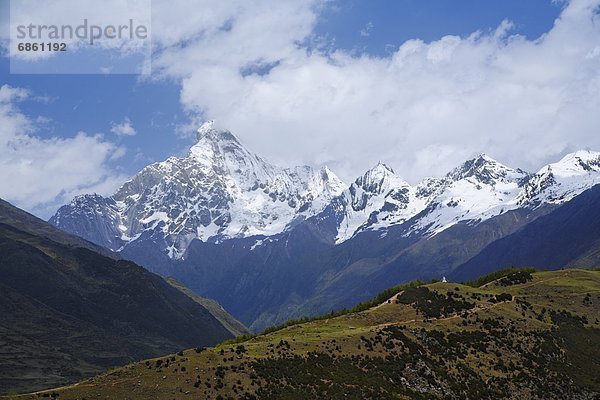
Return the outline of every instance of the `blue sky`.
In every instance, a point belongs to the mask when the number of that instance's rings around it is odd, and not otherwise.
[[[389,53],[389,46],[396,47],[406,40],[418,38],[428,41],[436,40],[446,35],[467,35],[479,30],[485,31],[494,30],[505,18],[515,22],[517,32],[531,38],[536,38],[550,29],[561,10],[560,4],[547,0],[505,0],[501,1],[487,0],[463,0],[457,1],[437,0],[347,0],[335,2],[333,6],[326,8],[317,27],[317,33],[333,39],[336,47],[384,56]],[[373,28],[368,28],[369,23]]]
[[[78,131],[109,134],[111,122],[119,122],[128,117],[141,135],[119,138],[119,143],[127,147],[129,155],[139,155],[119,160],[119,168],[131,175],[151,161],[159,161],[173,154],[182,153],[192,138],[175,132],[191,121],[179,102],[180,85],[174,80],[147,81],[133,75],[10,75],[8,57],[0,58],[0,83],[26,88],[47,101],[29,101],[19,105],[25,114],[50,118],[50,122],[40,127],[38,134],[44,137],[59,136],[72,136]],[[314,33],[318,37],[325,39],[331,48],[384,56],[407,40],[417,38],[432,42],[446,35],[468,35],[473,32],[494,30],[504,19],[509,19],[516,24],[515,32],[534,39],[550,29],[555,18],[559,15],[561,7],[550,0],[462,0],[458,1],[438,0],[345,0],[332,2],[324,7]],[[9,11],[9,0],[0,0],[1,13],[6,16]]]
[[[179,103],[179,84],[169,81],[145,82],[135,75],[10,75],[7,57],[0,59],[2,71],[1,81],[10,85],[29,89],[35,96],[40,97],[41,101],[35,99],[21,103],[20,107],[26,115],[47,117],[52,121],[39,125],[39,135],[43,137],[62,136],[72,136],[80,131],[110,135],[111,123],[119,123],[125,118],[129,118],[138,132],[143,133],[132,137],[113,137],[121,144],[127,147],[129,156],[139,154],[138,158],[126,157],[119,161],[120,167],[130,174],[148,164],[149,160],[160,160],[171,154],[179,153],[188,141],[175,133],[180,125],[188,123],[189,119]]]
[[[220,92],[203,81],[197,70],[183,71],[183,67],[161,60],[158,74],[150,79],[132,75],[10,75],[8,57],[0,57],[0,85],[27,89],[29,94],[25,100],[14,103],[12,107],[35,123],[35,131],[28,133],[44,140],[74,137],[80,130],[88,135],[102,134],[102,140],[127,151],[125,156],[104,160],[104,166],[119,179],[129,176],[151,162],[182,154],[193,140],[189,123],[207,118],[220,118],[256,151],[278,161],[289,159],[284,141],[297,136],[290,128],[289,138],[277,139],[276,132],[287,131],[287,123],[297,126],[299,122],[292,116],[270,121],[269,108],[238,102],[233,104],[253,116],[251,120],[243,121],[224,112],[235,88],[223,90],[223,99],[213,100]],[[298,22],[298,31],[290,33],[285,45],[273,43],[273,51],[248,55],[248,60],[234,59],[231,64],[260,60],[277,60],[272,75],[271,83],[291,65],[297,62],[313,67],[315,59],[297,61],[298,57],[289,55],[299,47],[305,51],[316,50],[327,56],[339,52],[357,64],[379,60],[391,60],[402,44],[409,40],[420,39],[427,43],[436,42],[449,35],[459,36],[464,41],[475,31],[491,37],[505,19],[511,21],[510,36],[521,35],[529,45],[552,28],[567,3],[548,0],[459,0],[347,0],[327,2],[305,10],[307,20]],[[343,151],[337,154],[322,150],[344,136],[339,133],[328,141],[319,142],[317,151],[306,149],[297,157],[291,157],[293,162],[326,163],[338,168],[342,177],[347,180],[376,160],[352,164],[345,160]],[[28,208],[46,217],[56,205],[78,190],[65,187],[55,199],[41,202],[21,202]],[[439,146],[441,154],[448,154],[447,167],[465,154],[459,152],[451,153],[438,138],[418,146],[425,148]],[[131,136],[111,134],[111,127],[128,118],[138,134]],[[536,157],[536,163],[570,148],[568,143]],[[413,179],[440,171],[428,170],[420,172],[407,170],[405,175]],[[0,0],[0,14],[5,25],[9,0]],[[235,24],[252,13],[247,9],[232,17]],[[182,54],[183,66],[190,57],[190,50],[184,49],[175,54]],[[326,118],[337,118],[342,111],[335,108]],[[490,138],[482,144],[493,148],[496,139]],[[280,37],[282,27],[275,26],[273,36]],[[262,135],[262,126],[271,126],[271,133]],[[244,85],[261,80],[260,76],[255,79],[244,79]],[[398,134],[398,143],[412,141]],[[256,42],[269,40],[257,33]],[[153,23],[157,25],[161,16],[156,12]],[[171,8],[186,9],[185,3]],[[204,72],[207,81],[212,70]],[[19,203],[19,196],[12,195],[13,200]],[[254,90],[240,85],[243,90]],[[240,50],[231,48],[232,54]],[[313,109],[307,115],[315,115]],[[276,143],[271,147],[266,143]]]

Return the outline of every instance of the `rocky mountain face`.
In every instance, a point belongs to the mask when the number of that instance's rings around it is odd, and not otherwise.
[[[337,210],[341,217],[337,232],[337,244],[347,240],[359,232],[370,229],[375,229],[401,223],[418,213],[424,208],[426,196],[419,195],[416,189],[412,187],[392,170],[389,166],[380,163],[355,180],[337,201],[339,206]]]
[[[317,171],[307,166],[286,169],[277,167],[247,150],[230,131],[216,129],[213,122],[207,122],[198,131],[197,142],[184,158],[173,157],[145,168],[108,198],[93,194],[76,197],[71,203],[60,208],[50,221],[54,225],[117,252],[137,240],[154,242],[170,259],[178,259],[184,256],[192,240],[217,243],[226,239],[276,235],[317,214],[323,219],[329,219],[335,230],[335,242],[339,244],[366,230],[383,230],[413,219],[411,233],[434,235],[462,221],[481,221],[517,208],[564,203],[600,181],[600,153],[582,151],[570,154],[557,163],[548,165],[535,174],[510,168],[483,154],[462,164],[441,178],[428,178],[412,187],[387,165],[379,163],[347,187],[327,166]]]
[[[247,150],[231,132],[216,129],[212,122],[199,128],[197,142],[183,159],[173,157],[145,168],[109,198],[92,195],[78,197],[58,211],[49,222],[63,229],[119,252],[123,256],[165,276],[172,276],[202,296],[216,299],[229,311],[254,330],[297,316],[317,314],[352,305],[354,301],[371,297],[376,291],[407,280],[439,278],[465,263],[495,241],[516,232],[539,217],[550,213],[600,182],[600,153],[585,151],[573,153],[533,174],[506,166],[484,154],[463,163],[441,178],[428,178],[412,186],[386,165],[380,163],[346,186],[327,167],[316,171],[309,167],[279,168]]]
[[[520,205],[530,204],[537,205],[545,203],[559,204],[567,202],[580,194],[584,191],[600,183],[600,153],[589,151],[579,151],[567,155],[557,163],[553,163],[544,167],[531,178],[517,197],[517,203]]]
[[[114,196],[108,198],[92,195],[75,198],[69,205],[62,207],[50,221],[54,225],[116,251],[137,240],[153,240],[172,258],[182,257],[193,239],[211,242],[217,242],[227,238],[237,238],[261,235],[267,236],[279,233],[295,223],[317,213],[344,189],[344,185],[327,167],[317,171],[309,167],[286,169],[275,167],[244,148],[230,132],[216,129],[210,121],[199,129],[196,143],[185,158],[172,157],[163,162],[150,165],[122,186]]]
[[[442,178],[428,178],[415,186],[411,186],[394,173],[389,167],[380,164],[357,179],[343,195],[345,200],[341,202],[340,212],[344,215],[339,227],[338,243],[366,230],[380,230],[403,223],[414,217],[412,232],[429,235],[438,233],[462,221],[484,220],[517,207],[516,197],[530,176],[526,172],[509,168],[485,155],[481,155],[457,167]]]

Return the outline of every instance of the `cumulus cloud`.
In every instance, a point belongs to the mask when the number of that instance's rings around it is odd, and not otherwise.
[[[99,135],[91,135],[81,132],[72,137],[62,137],[42,138],[36,135],[37,121],[26,116],[18,109],[18,103],[27,100],[31,94],[24,89],[3,85],[0,90],[0,197],[43,217],[48,217],[60,205],[71,199],[74,195],[92,192],[107,194],[112,192],[124,181],[125,177],[115,172],[109,164],[112,158],[122,153],[122,149],[105,140]]]
[[[396,50],[386,57],[314,48],[312,33],[323,2],[287,1],[259,1],[251,6],[241,1],[209,2],[196,0],[190,7],[203,11],[184,19],[180,13],[189,8],[172,6],[171,2],[157,1],[153,11],[162,16],[152,29],[161,51],[156,54],[154,65],[163,76],[174,77],[182,83],[181,101],[186,108],[205,118],[214,118],[237,134],[253,149],[280,163],[330,164],[345,180],[351,180],[379,160],[389,163],[398,173],[413,182],[427,175],[441,174],[475,153],[485,152],[508,164],[533,170],[569,151],[585,147],[600,148],[600,113],[600,20],[597,12],[600,0],[573,0],[568,3],[550,31],[534,41],[512,33],[512,23],[506,20],[493,32],[475,32],[465,37],[447,36],[432,42],[416,39],[397,44]],[[261,73],[248,73],[248,65],[260,65]]]
[[[177,80],[181,85],[181,102],[194,121],[213,119],[239,136],[251,149],[283,165],[297,164],[328,165],[348,182],[381,160],[412,183],[428,175],[441,175],[469,157],[483,151],[507,164],[532,171],[570,151],[582,148],[600,149],[600,19],[598,15],[599,0],[572,0],[563,4],[564,10],[548,33],[533,40],[514,34],[512,22],[504,21],[492,32],[475,32],[464,37],[446,36],[429,43],[416,38],[396,45],[387,57],[337,50],[313,34],[321,10],[330,0],[225,0],[217,2],[210,0],[169,1],[154,0],[152,33],[154,77]],[[28,209],[47,210],[81,192],[111,193],[124,179],[110,165],[125,151],[98,135],[79,133],[73,137],[44,139],[36,135],[36,121],[22,114],[16,105],[31,96],[26,90],[4,86],[0,93],[0,195]],[[116,135],[136,132],[128,119],[113,126]]]
[[[127,116],[122,122],[117,124],[112,122],[110,131],[118,136],[135,136],[137,133],[130,120]]]

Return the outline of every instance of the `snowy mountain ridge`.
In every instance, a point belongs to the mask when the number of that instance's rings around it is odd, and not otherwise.
[[[587,189],[600,183],[600,152],[595,152],[587,150],[583,150],[568,154],[559,161],[543,167],[530,179],[517,199],[517,204],[540,204],[544,203],[559,204],[569,201]]]
[[[163,246],[171,258],[181,258],[192,239],[217,241],[226,238],[276,234],[282,231],[295,220],[307,218],[319,212],[344,189],[345,185],[326,167],[316,171],[306,166],[287,169],[276,167],[244,148],[232,133],[216,129],[213,122],[207,122],[198,131],[197,142],[184,158],[171,157],[164,161],[148,166],[121,187],[116,194],[107,199],[97,196],[81,196],[61,208],[50,221],[55,225],[80,234],[81,218],[100,222],[102,237],[86,237],[115,250],[146,235],[150,235]],[[111,233],[120,239],[116,243],[109,240]]]
[[[231,132],[217,129],[213,122],[207,122],[198,131],[197,141],[184,158],[173,157],[148,166],[126,183],[112,196],[85,195],[60,208],[50,223],[113,250],[119,250],[138,240],[152,240],[171,258],[183,258],[191,241],[219,242],[226,239],[257,236],[256,247],[267,237],[278,234],[313,216],[323,219],[330,218],[327,209],[334,209],[335,243],[341,243],[366,230],[381,230],[384,236],[386,228],[407,222],[406,235],[434,235],[460,222],[476,223],[517,208],[564,203],[600,182],[600,153],[588,151],[575,152],[533,174],[508,167],[484,154],[463,163],[441,178],[427,178],[413,187],[386,165],[379,163],[347,186],[327,167],[316,170],[310,167],[280,168],[247,150]]]
[[[534,174],[530,174],[520,169],[513,169],[502,164],[485,154],[481,154],[457,167],[442,178],[427,178],[415,186],[410,186],[397,176],[392,179],[383,178],[388,184],[386,193],[369,192],[369,207],[365,207],[359,215],[354,208],[338,209],[343,216],[337,240],[340,243],[365,230],[381,230],[385,236],[385,228],[411,220],[411,227],[407,230],[406,235],[417,233],[427,236],[432,236],[462,221],[479,222],[518,208],[527,207],[535,208],[545,204],[562,204],[572,199],[586,190],[600,183],[600,153],[586,150],[568,154],[556,163],[547,165]],[[340,204],[353,204],[355,193],[359,193],[364,199],[365,194],[352,188],[359,185],[360,178],[342,195],[348,199]],[[393,193],[403,193],[403,203],[393,202]]]
[[[427,178],[415,186],[410,186],[398,177],[384,179],[388,184],[385,194],[371,192],[369,208],[363,210],[363,214],[369,213],[367,221],[360,221],[364,216],[357,215],[356,210],[350,209],[346,211],[337,240],[341,242],[364,230],[381,229],[402,223],[421,214],[414,223],[409,233],[418,231],[430,234],[438,233],[461,221],[487,219],[517,206],[511,206],[529,175],[521,170],[514,170],[481,153],[478,157],[464,163],[450,172],[443,178]],[[352,188],[359,185],[358,179],[344,195],[352,199],[357,191]],[[344,228],[357,226],[355,230]]]

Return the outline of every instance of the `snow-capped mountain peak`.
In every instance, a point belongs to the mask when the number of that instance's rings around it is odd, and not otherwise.
[[[416,195],[416,191],[403,179],[394,173],[393,169],[380,162],[378,164],[356,179],[354,183],[345,191],[341,202],[344,206],[336,240],[341,242],[366,229],[374,229],[403,222],[423,206]]]
[[[222,131],[216,129],[214,120],[210,120],[205,122],[197,129],[197,141],[201,140],[205,137],[217,135],[218,136]]]
[[[215,128],[214,121],[209,121],[201,126],[198,130],[197,141],[190,149],[188,159],[193,160],[202,170],[203,174],[218,176],[228,176],[236,179],[238,184],[245,188],[252,187],[256,181],[272,180],[276,172],[265,160],[247,150],[235,136],[229,131]]]
[[[512,169],[484,154],[480,154],[456,167],[443,178],[427,178],[417,185],[412,186],[395,174],[391,168],[380,163],[355,181],[353,185],[344,194],[348,205],[340,226],[337,241],[341,242],[364,230],[377,230],[402,223],[422,214],[419,218],[413,222],[411,233],[417,231],[426,234],[434,234],[444,230],[460,221],[485,219],[511,209],[510,203],[520,191],[522,186],[527,179],[528,174],[518,169]]]
[[[394,170],[389,166],[383,162],[379,161],[375,166],[368,171],[369,172],[373,175],[391,175],[395,174]]]
[[[557,162],[546,166],[533,175],[511,168],[483,153],[459,165],[441,178],[427,178],[413,187],[381,161],[347,186],[326,166],[316,170],[307,166],[284,168],[273,165],[245,148],[230,131],[218,129],[212,120],[199,128],[197,140],[185,158],[174,157],[148,166],[126,183],[111,197],[88,195],[77,197],[69,205],[63,206],[51,220],[52,224],[116,251],[138,240],[150,240],[173,258],[183,257],[191,240],[219,242],[223,239],[254,236],[270,236],[280,233],[313,216],[319,221],[328,219],[337,230],[336,242],[340,243],[366,230],[382,230],[405,223],[405,234],[434,235],[460,222],[476,223],[517,208],[564,203],[600,182],[600,152],[579,151],[567,155]]]
[[[369,170],[363,175],[356,179],[353,185],[356,187],[361,189],[366,192],[374,194],[380,194],[389,190],[409,186],[409,184],[400,177],[396,175],[392,168],[380,162],[377,165]]]
[[[523,171],[513,169],[482,153],[476,157],[465,162],[456,168],[447,175],[447,178],[454,181],[471,178],[480,183],[492,185],[499,181],[504,181],[511,180],[516,177],[523,175]]]
[[[191,148],[191,150],[198,149],[202,150],[206,147],[216,149],[224,153],[229,152],[242,151],[249,154],[251,153],[244,147],[236,136],[228,130],[224,129],[218,129],[215,125],[214,121],[205,122],[197,131],[196,142]]]
[[[559,161],[545,166],[532,176],[517,199],[518,204],[525,205],[539,205],[545,203],[549,203],[554,204],[568,201],[593,186],[600,183],[600,152],[596,152],[585,150],[581,150],[566,155]]]
[[[246,149],[231,132],[215,128],[215,123],[211,121],[198,128],[197,142],[191,147],[187,156],[182,158],[173,157],[145,168],[122,186],[116,194],[105,201],[98,200],[95,204],[86,206],[111,216],[101,229],[109,234],[87,238],[115,250],[119,250],[115,243],[105,240],[112,234],[118,235],[121,246],[134,241],[150,238],[164,248],[170,257],[177,258],[182,256],[193,239],[208,241],[218,241],[226,238],[259,235],[272,235],[283,231],[297,218],[306,218],[319,212],[347,187],[327,167],[316,171],[309,167],[281,168],[273,165]],[[59,226],[71,228],[85,224],[85,210],[79,209],[76,202],[61,208],[52,220]]]
[[[600,172],[600,152],[596,152],[588,150],[581,150],[566,155],[561,160],[556,163],[549,165],[554,174],[564,177],[576,175],[577,176],[587,173]]]
[[[520,191],[522,186],[527,180],[528,174],[520,169],[513,169],[484,154],[480,154],[456,167],[440,180],[430,178],[418,185],[417,192],[420,197],[424,197],[428,211],[413,226],[414,230],[432,234],[440,232],[461,221],[479,220],[486,219],[504,212],[511,208],[511,202]]]

